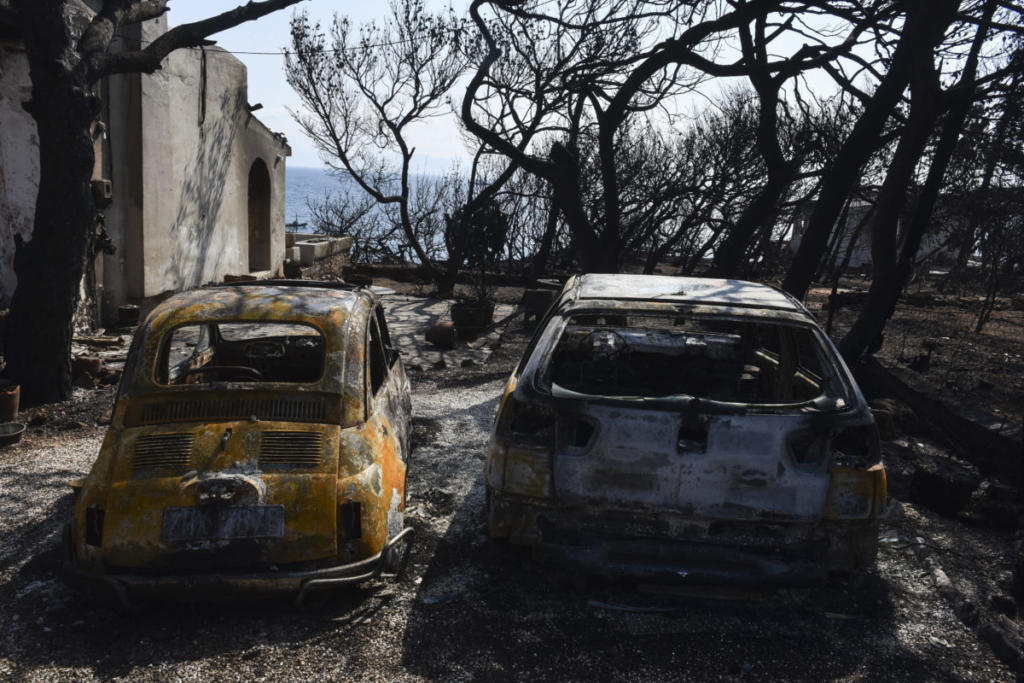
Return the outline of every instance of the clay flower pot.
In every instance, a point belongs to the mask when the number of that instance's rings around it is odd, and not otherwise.
[[[11,422],[16,418],[18,413],[20,400],[20,385],[7,381],[0,380],[0,422]]]

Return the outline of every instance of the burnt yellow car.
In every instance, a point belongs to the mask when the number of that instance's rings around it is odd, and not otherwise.
[[[409,450],[411,404],[409,384],[397,351],[392,347],[381,303],[371,290],[304,281],[265,281],[205,288],[173,296],[153,310],[136,333],[129,352],[110,427],[89,476],[81,483],[67,535],[67,573],[72,582],[109,587],[127,605],[151,595],[187,591],[190,596],[252,590],[293,592],[299,601],[310,591],[363,581],[395,571],[412,532],[404,523],[406,469]]]

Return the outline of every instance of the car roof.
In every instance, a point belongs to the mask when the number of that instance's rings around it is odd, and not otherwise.
[[[730,279],[634,274],[585,274],[570,282],[566,289],[566,294],[577,301],[590,299],[685,302],[703,304],[777,309],[805,313],[803,306],[795,299],[783,291],[771,286],[740,280]]]
[[[322,321],[339,314],[346,319],[356,310],[371,304],[377,299],[367,290],[349,287],[328,287],[316,283],[306,284],[301,281],[263,281],[258,283],[236,283],[209,287],[183,292],[172,296],[153,309],[148,319],[155,326],[175,325],[191,321],[246,320],[265,320]]]

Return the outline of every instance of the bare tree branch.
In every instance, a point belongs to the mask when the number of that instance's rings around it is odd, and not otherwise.
[[[138,0],[133,6],[122,21],[122,25],[128,25],[158,18],[168,11],[167,0]]]
[[[208,36],[258,18],[295,4],[301,0],[265,0],[261,2],[251,1],[234,9],[206,19],[172,28],[141,50],[122,53],[96,55],[92,61],[92,75],[96,78],[119,73],[140,72],[151,73],[159,69],[164,58],[174,50],[208,44]],[[121,21],[130,14],[126,7]]]

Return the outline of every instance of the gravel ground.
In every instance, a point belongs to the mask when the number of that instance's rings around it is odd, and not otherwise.
[[[0,630],[0,679],[32,680],[153,679],[160,680],[412,680],[416,679],[791,680],[1009,680],[1014,676],[958,617],[936,589],[932,572],[919,557],[919,537],[965,595],[1007,589],[1011,534],[970,528],[909,504],[895,503],[883,534],[877,569],[858,579],[765,595],[698,596],[626,586],[581,583],[553,568],[535,564],[526,553],[487,541],[482,528],[483,466],[489,427],[504,380],[526,339],[519,333],[507,335],[486,365],[413,373],[415,446],[410,467],[409,517],[418,531],[408,569],[403,578],[320,596],[302,606],[266,600],[216,605],[160,604],[131,615],[105,597],[79,594],[59,580],[58,533],[72,506],[67,480],[87,473],[105,429],[95,423],[110,405],[111,389],[83,392],[66,405],[48,408],[48,422],[30,430],[23,442],[0,451],[0,611],[6,628]]]

